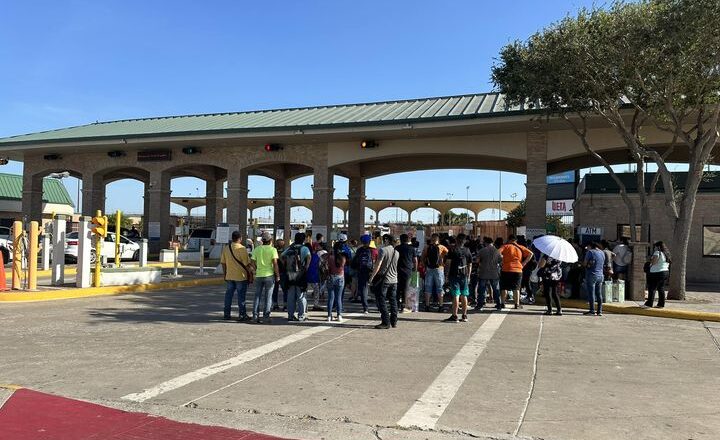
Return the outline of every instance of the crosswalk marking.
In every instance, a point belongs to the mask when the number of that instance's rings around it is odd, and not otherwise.
[[[402,427],[416,427],[424,429],[433,429],[451,401],[463,383],[487,345],[508,314],[504,312],[497,312],[490,315],[464,346],[458,352],[436,378],[420,399],[416,401],[400,420],[397,424]]]

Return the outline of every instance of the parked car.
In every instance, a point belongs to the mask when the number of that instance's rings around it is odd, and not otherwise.
[[[120,236],[120,253],[121,259],[139,260],[140,249],[140,245],[121,235]],[[66,233],[65,256],[67,262],[77,262],[79,243],[78,232]],[[104,241],[102,246],[101,255],[105,256],[109,261],[115,259],[115,233],[109,232]],[[90,264],[94,264],[96,259],[96,251],[94,245],[90,253]]]
[[[197,228],[192,231],[188,239],[187,249],[199,250],[200,246],[204,246],[205,254],[209,254],[212,247],[215,243],[216,233],[216,228]]]
[[[11,236],[11,228],[2,226],[0,226],[0,239],[9,240],[10,240]]]
[[[6,238],[0,238],[0,253],[3,259],[3,263],[6,264],[11,261],[12,248],[11,241]]]

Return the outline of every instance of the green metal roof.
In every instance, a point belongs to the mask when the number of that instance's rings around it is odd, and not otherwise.
[[[73,206],[74,205],[65,187],[60,180],[52,178],[43,178],[43,202]],[[23,175],[8,174],[0,173],[0,199],[11,200],[22,200]]]
[[[504,116],[532,112],[524,106],[508,107],[503,96],[499,92],[441,97],[356,104],[227,113],[175,116],[111,121],[16,136],[0,139],[0,147],[21,144],[137,137],[230,132],[244,132],[315,128],[333,128],[337,127],[426,122]]]

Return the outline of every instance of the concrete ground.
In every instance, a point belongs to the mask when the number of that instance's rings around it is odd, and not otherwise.
[[[224,288],[212,286],[40,303],[0,304],[0,382],[116,407],[162,415],[177,420],[239,428],[299,439],[410,439],[527,438],[562,439],[717,439],[720,432],[720,324],[626,315],[582,316],[580,310],[567,310],[564,316],[541,316],[541,307],[527,306],[523,310],[472,314],[468,323],[441,323],[446,316],[435,313],[402,314],[397,329],[373,330],[378,314],[359,315],[354,304],[346,306],[346,323],[328,325],[323,312],[312,312],[310,322],[288,324],[282,313],[275,313],[272,326],[221,321]]]

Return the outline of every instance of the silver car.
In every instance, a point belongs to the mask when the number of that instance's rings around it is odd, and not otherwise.
[[[120,257],[124,260],[139,260],[140,249],[140,245],[121,235],[120,236]],[[78,232],[66,233],[65,246],[65,259],[69,262],[77,262],[79,243],[79,236]],[[106,257],[109,261],[115,258],[115,233],[109,232],[102,245],[101,254]],[[90,264],[94,264],[97,256],[95,247],[93,246],[90,253]]]

